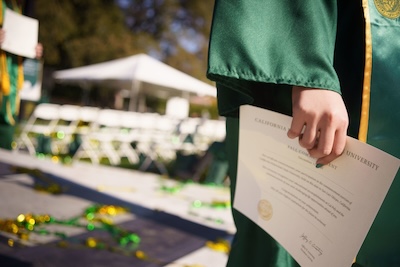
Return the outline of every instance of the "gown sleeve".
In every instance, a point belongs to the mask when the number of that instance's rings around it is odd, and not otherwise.
[[[337,6],[336,1],[326,0],[311,1],[295,0],[216,0],[214,8],[213,20],[210,38],[209,55],[207,77],[216,82],[219,89],[218,98],[231,99],[237,98],[248,99],[254,98],[250,89],[254,83],[265,83],[279,85],[294,85],[332,90],[340,93],[339,79],[333,66],[337,21]]]

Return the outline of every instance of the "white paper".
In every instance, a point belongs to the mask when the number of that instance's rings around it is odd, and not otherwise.
[[[289,139],[286,134],[290,127],[291,117],[251,106],[242,106],[240,112],[240,128],[238,174],[234,207],[256,223],[279,242],[296,260],[302,267],[342,267],[351,266],[399,168],[400,160],[371,146],[349,137],[343,155],[328,165],[316,169],[314,159],[308,156],[307,151],[299,146],[297,139]]]
[[[22,15],[6,8],[4,16],[3,29],[5,32],[5,37],[4,41],[0,48],[11,53],[22,56],[30,58],[35,58],[36,54],[36,46],[38,43],[38,31],[39,25],[38,20]]]

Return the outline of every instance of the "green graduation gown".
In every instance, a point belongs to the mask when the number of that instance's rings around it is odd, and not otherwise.
[[[22,58],[16,55],[7,52],[0,49],[0,148],[11,150],[12,146],[13,137],[15,130],[15,121],[18,117],[20,101],[19,92],[23,84],[23,77]],[[2,0],[0,2],[0,27],[2,26],[5,9],[9,8],[18,12],[22,12],[15,1],[15,6],[8,1]]]
[[[227,146],[230,168],[232,200],[234,196],[236,176],[238,135],[238,109],[240,105],[249,104],[291,115],[291,86],[295,85],[332,90],[342,94],[350,116],[349,135],[375,146],[395,156],[400,158],[400,136],[396,130],[400,122],[400,109],[396,108],[400,101],[400,14],[400,1],[374,0],[361,0],[357,1],[341,0],[336,1],[324,0],[316,1],[284,0],[277,1],[267,0],[216,0],[211,34],[210,38],[208,76],[211,80],[216,81],[218,91],[218,106],[220,114],[227,117]],[[397,206],[400,202],[400,174],[398,173],[356,259],[355,266],[372,267],[400,266],[400,217],[397,212]],[[290,267],[298,265],[283,248],[255,224],[233,208],[233,215],[237,229],[227,266],[250,267]]]

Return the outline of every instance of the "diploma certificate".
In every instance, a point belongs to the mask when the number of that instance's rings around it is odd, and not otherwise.
[[[36,46],[38,42],[38,33],[39,25],[38,20],[22,15],[7,8],[5,11],[4,18],[3,29],[5,32],[5,38],[3,43],[1,49],[20,56],[31,58],[36,58]]]
[[[400,160],[378,149],[352,138],[348,137],[345,150],[342,156],[321,168],[316,168],[315,160],[308,155],[307,151],[298,144],[298,139],[289,139],[286,134],[291,125],[291,117],[252,106],[242,106],[240,110],[240,122],[238,172],[234,207],[257,224],[282,245],[302,267],[325,267],[350,266],[357,254],[400,166]]]

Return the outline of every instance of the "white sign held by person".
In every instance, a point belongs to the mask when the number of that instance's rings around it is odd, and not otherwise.
[[[11,53],[17,55],[29,58],[35,58],[36,54],[36,47],[38,43],[38,34],[39,24],[38,20],[22,15],[7,8],[4,14],[4,20],[2,28],[5,32],[5,37],[3,42],[1,46],[1,49]]]

